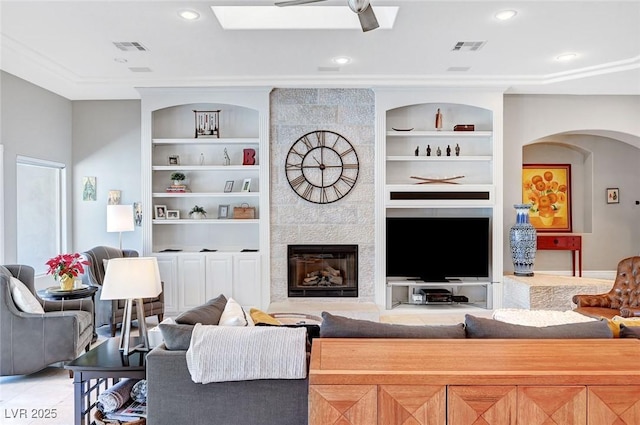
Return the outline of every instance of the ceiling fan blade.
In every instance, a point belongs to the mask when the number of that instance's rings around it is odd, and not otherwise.
[[[367,32],[368,31],[373,30],[379,27],[379,24],[372,8],[369,4],[368,7],[358,14],[358,15],[363,32]]]
[[[324,1],[326,0],[284,0],[282,1],[276,1],[274,5],[282,7],[287,6],[302,5],[312,3]]]

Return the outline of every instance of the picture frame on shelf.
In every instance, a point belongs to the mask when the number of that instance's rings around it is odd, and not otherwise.
[[[606,203],[609,204],[616,204],[620,203],[619,192],[619,188],[607,188],[606,191]]]
[[[229,218],[229,205],[219,205],[218,210],[218,219],[225,219]]]
[[[167,215],[167,209],[166,205],[155,205],[154,208],[154,217],[157,221],[158,220],[166,219]]]
[[[243,184],[241,190],[241,192],[250,192],[251,184],[251,178],[247,178],[243,180]]]
[[[224,192],[227,193],[228,193],[232,192],[234,183],[234,181],[226,181],[224,188]]]
[[[169,219],[177,220],[180,219],[180,211],[178,210],[166,210],[166,218]]]
[[[211,137],[218,138],[220,137],[219,128],[219,115],[222,110],[209,110],[205,111],[193,110],[195,117],[195,138],[202,137]]]
[[[533,205],[529,212],[530,222],[538,232],[572,232],[571,177],[571,164],[524,164],[522,171],[522,203]]]
[[[168,158],[168,165],[180,165],[180,156],[178,155],[169,155]]]

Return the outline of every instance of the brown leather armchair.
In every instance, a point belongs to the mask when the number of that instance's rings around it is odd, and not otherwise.
[[[96,303],[96,327],[107,324],[110,326],[111,336],[115,336],[117,325],[122,323],[126,300],[100,300],[105,272],[104,261],[114,258],[133,257],[138,257],[138,252],[134,250],[121,250],[117,248],[105,246],[97,246],[83,253],[89,264],[85,273],[82,278],[83,283],[100,287],[95,297]],[[157,297],[151,298],[143,299],[143,306],[145,317],[158,316],[158,322],[163,321],[164,307],[164,294],[162,291]],[[135,307],[132,312],[132,319],[138,319]]]
[[[633,317],[640,316],[640,256],[635,256],[624,259],[618,263],[616,278],[612,288],[607,294],[587,295],[573,295],[572,300],[577,306],[575,311],[590,316],[611,318],[617,315],[624,317]]]

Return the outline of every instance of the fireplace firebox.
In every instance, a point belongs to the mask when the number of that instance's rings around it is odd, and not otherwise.
[[[288,245],[288,297],[358,297],[358,245]]]

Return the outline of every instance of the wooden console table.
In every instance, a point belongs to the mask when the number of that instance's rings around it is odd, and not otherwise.
[[[440,340],[373,339],[320,339],[313,342],[309,379],[309,425],[332,424],[349,425],[395,424],[454,425],[481,423],[491,425],[524,425],[554,423],[566,425],[616,423],[635,423],[633,413],[640,408],[640,371],[636,362],[640,341],[631,339],[553,340],[510,340],[458,339]]]
[[[578,264],[579,276],[582,277],[582,259],[581,236],[577,235],[537,235],[537,250],[566,250],[571,251],[573,277],[576,276],[576,264],[575,257],[578,256]]]

